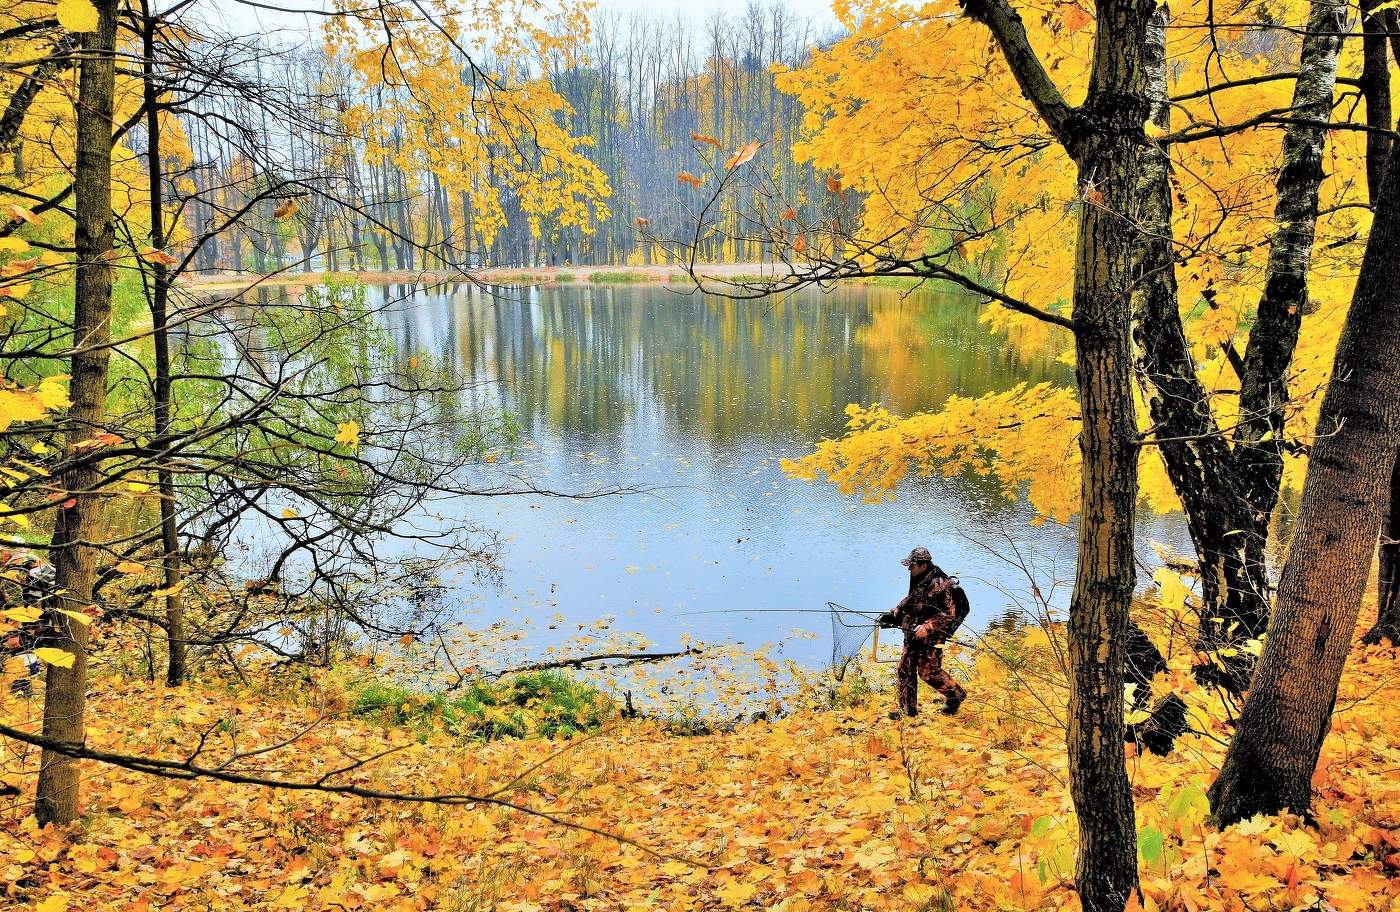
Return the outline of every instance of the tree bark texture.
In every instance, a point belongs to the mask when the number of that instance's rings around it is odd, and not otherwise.
[[[111,177],[117,0],[98,0],[99,27],[83,37],[76,114],[75,223],[76,273],[68,441],[70,450],[102,431],[107,393],[114,233],[111,200]],[[89,544],[102,530],[102,502],[97,489],[100,474],[97,462],[88,458],[62,474],[60,482],[74,503],[58,510],[51,544],[60,606],[80,612],[90,604],[96,573],[97,551]],[[66,615],[50,612],[49,623],[60,632],[54,646],[74,655],[72,667],[47,666],[43,736],[63,742],[83,742],[88,627]],[[37,784],[35,813],[39,823],[69,823],[78,816],[79,776],[74,760],[45,749]]]
[[[1135,815],[1124,755],[1124,667],[1128,614],[1135,583],[1134,542],[1138,452],[1131,329],[1133,304],[1151,262],[1140,221],[1141,172],[1151,158],[1144,125],[1153,111],[1154,72],[1160,72],[1160,13],[1155,0],[1100,0],[1089,89],[1083,106],[1068,107],[1029,43],[1019,14],[1004,0],[964,0],[964,11],[990,29],[1021,89],[1076,164],[1081,190],[1073,298],[1077,385],[1083,424],[1080,435],[1082,466],[1078,561],[1069,617],[1070,700],[1067,742],[1072,795],[1080,830],[1076,883],[1085,912],[1121,912],[1138,885]]]
[[[1263,652],[1222,769],[1210,792],[1213,808],[1222,825],[1287,809],[1306,814],[1310,808],[1312,775],[1320,755],[1369,575],[1387,487],[1391,484],[1400,428],[1400,272],[1400,156],[1390,156],[1354,296],[1334,362],[1333,375],[1324,398],[1297,523]]]
[[[177,503],[173,472],[163,458],[157,465],[157,474],[166,612],[167,684],[176,687],[184,681],[187,667],[187,638],[182,600],[180,595],[181,565],[176,509]],[[160,252],[167,243],[164,221],[164,180],[161,156],[160,89],[156,83],[155,62],[155,35],[158,24],[147,3],[142,1],[143,93],[147,122],[147,167],[152,247]],[[155,442],[158,447],[166,444],[171,426],[172,384],[168,315],[171,280],[169,267],[158,260],[151,263],[150,307],[152,318],[155,366],[153,397]]]

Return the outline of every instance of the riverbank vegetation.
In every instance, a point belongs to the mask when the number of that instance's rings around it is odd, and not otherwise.
[[[704,55],[687,31],[592,13],[588,4],[331,3],[307,48],[229,32],[194,3],[23,0],[0,14],[0,361],[0,633],[7,657],[1,718],[6,897],[49,911],[80,907],[585,909],[590,908],[1385,909],[1397,906],[1394,673],[1400,549],[1400,166],[1390,89],[1400,24],[1392,4],[1306,0],[1238,7],[1111,0],[1031,10],[1010,0],[837,4],[838,29],[824,40],[777,6],[708,20]],[[274,298],[187,282],[197,272],[345,271],[504,268],[530,283],[591,259],[599,285],[639,280],[638,260],[738,301],[853,280],[944,284],[971,295],[992,331],[1062,346],[1075,386],[1022,383],[911,415],[851,402],[846,432],[783,464],[791,475],[883,500],[918,475],[969,473],[1078,532],[1073,593],[1063,615],[1018,553],[1007,598],[1030,609],[974,638],[958,669],[980,692],[964,721],[881,722],[882,673],[784,668],[763,652],[701,643],[661,652],[638,636],[582,632],[575,649],[515,644],[521,630],[463,627],[446,600],[452,580],[498,578],[502,542],[472,514],[442,515],[444,502],[625,496],[634,489],[546,490],[508,469],[523,434],[518,418],[472,391],[447,353],[398,346],[391,325],[400,302],[331,277]],[[1182,513],[1190,553],[1140,552],[1140,510]],[[703,263],[779,263],[705,282]]]

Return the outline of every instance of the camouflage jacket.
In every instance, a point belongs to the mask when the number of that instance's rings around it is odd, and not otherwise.
[[[898,603],[894,611],[906,635],[906,642],[911,637],[933,643],[946,640],[956,621],[956,609],[950,592],[957,581],[947,576],[936,566],[931,568],[913,584],[908,595]],[[920,629],[924,636],[915,636]]]

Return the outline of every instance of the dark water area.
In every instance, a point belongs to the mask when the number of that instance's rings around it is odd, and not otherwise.
[[[464,577],[452,583],[450,611],[473,626],[507,618],[541,647],[606,617],[615,630],[636,631],[664,649],[689,640],[775,646],[779,656],[818,666],[830,660],[832,629],[827,602],[871,612],[889,609],[907,589],[907,573],[898,562],[914,545],[927,546],[943,569],[960,576],[974,606],[969,626],[982,627],[1028,601],[1030,581],[1007,557],[1027,565],[1054,606],[1066,605],[1074,563],[1074,529],[1053,524],[1031,526],[1032,511],[987,479],[966,475],[909,480],[891,503],[865,504],[824,484],[785,477],[779,459],[804,455],[818,439],[840,434],[847,403],[881,403],[899,414],[937,408],[951,395],[976,396],[1023,382],[1073,383],[1053,343],[1007,339],[979,324],[977,303],[954,294],[853,285],[744,302],[647,286],[564,285],[536,288],[370,286],[368,294],[401,355],[420,354],[457,370],[470,384],[462,408],[503,409],[520,425],[523,442],[513,457],[481,471],[483,486],[525,479],[541,488],[574,493],[623,486],[647,492],[582,501],[539,497],[469,498],[435,507],[444,522],[467,521],[501,535],[499,585]],[[1151,542],[1188,547],[1180,517],[1143,517],[1140,548],[1149,555]]]

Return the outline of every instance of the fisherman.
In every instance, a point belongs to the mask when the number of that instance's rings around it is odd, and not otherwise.
[[[962,619],[954,593],[958,588],[958,583],[933,564],[930,553],[925,547],[915,547],[901,563],[909,569],[910,585],[908,594],[892,612],[904,635],[904,646],[897,672],[898,708],[889,714],[891,719],[917,716],[917,692],[919,678],[934,688],[946,699],[942,712],[951,716],[957,712],[967,693],[943,668],[941,646],[952,634]]]

